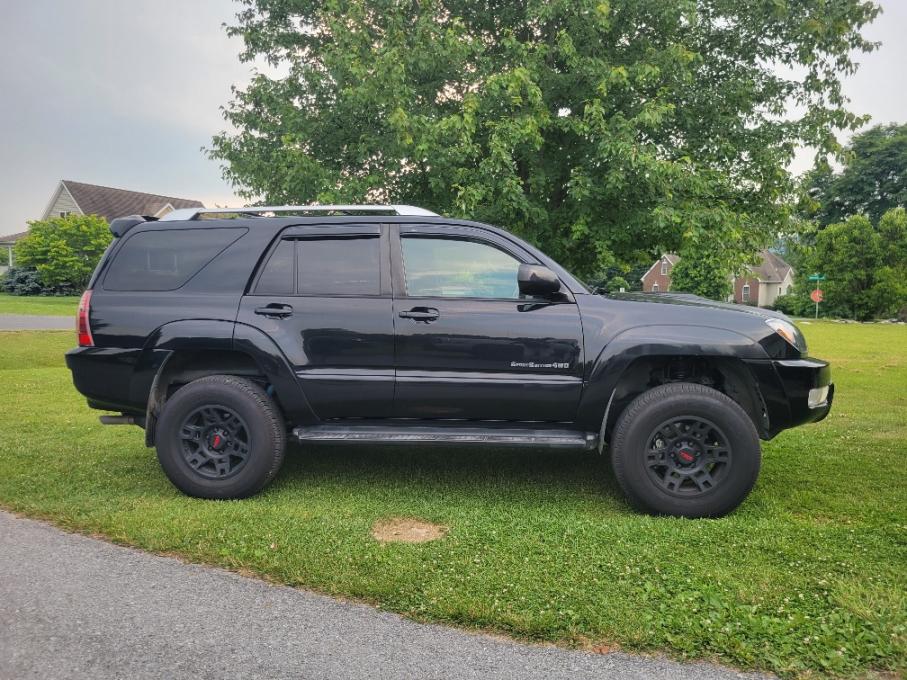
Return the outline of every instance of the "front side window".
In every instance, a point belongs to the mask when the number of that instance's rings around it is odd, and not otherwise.
[[[518,276],[520,261],[490,244],[460,239],[403,236],[402,241],[406,291],[407,296],[426,297],[453,297],[503,299],[519,299]]]
[[[222,251],[248,231],[243,228],[153,230],[137,233],[128,239],[118,252],[104,280],[104,289],[114,291],[164,291],[178,289],[210,262]]]

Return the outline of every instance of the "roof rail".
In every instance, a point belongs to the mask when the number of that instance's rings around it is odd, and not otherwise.
[[[310,212],[327,213],[331,212],[340,213],[358,213],[362,212],[385,213],[391,213],[400,216],[438,216],[438,214],[420,207],[405,205],[352,205],[314,205],[292,206],[250,206],[239,208],[194,208],[174,210],[159,218],[159,221],[194,220],[198,219],[200,215],[217,214],[235,214],[261,217],[265,213],[289,213]]]

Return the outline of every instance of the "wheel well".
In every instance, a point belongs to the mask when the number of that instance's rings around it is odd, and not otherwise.
[[[673,382],[686,382],[699,384],[716,389],[732,399],[741,406],[753,422],[761,437],[767,437],[768,429],[767,411],[758,387],[751,373],[740,360],[722,357],[678,356],[650,356],[636,359],[626,368],[613,392],[603,425],[604,431],[604,440],[610,440],[610,434],[621,413],[638,395],[654,387]]]
[[[229,350],[177,350],[172,352],[155,378],[149,396],[146,414],[146,446],[154,446],[155,425],[165,402],[179,389],[190,382],[207,376],[223,374],[245,376],[261,384],[280,406],[278,396],[271,390],[264,372],[252,357],[242,352]]]

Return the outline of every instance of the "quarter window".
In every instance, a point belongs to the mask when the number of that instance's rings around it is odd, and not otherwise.
[[[206,229],[152,230],[138,233],[129,238],[118,252],[104,280],[104,288],[113,291],[159,291],[174,290],[182,286],[218,255],[248,230],[240,228],[214,228]]]
[[[408,296],[485,298],[496,299],[519,299],[518,274],[520,262],[512,256],[489,244],[460,239],[403,236],[402,241],[406,291]]]

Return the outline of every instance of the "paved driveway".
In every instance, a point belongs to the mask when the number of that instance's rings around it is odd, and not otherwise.
[[[725,679],[745,676],[720,667],[703,664],[686,664],[619,653],[600,655],[518,643],[441,626],[419,624],[370,607],[259,581],[217,569],[188,564],[57,530],[48,525],[0,512],[0,678],[228,678],[419,678],[612,679]]]
[[[19,330],[74,330],[75,326],[74,318],[69,316],[13,315],[15,314],[0,314],[0,331]]]

